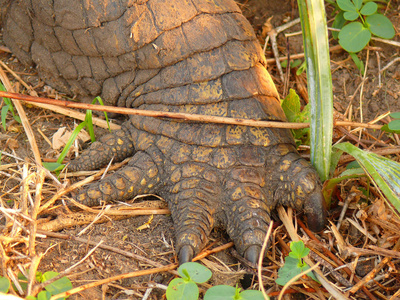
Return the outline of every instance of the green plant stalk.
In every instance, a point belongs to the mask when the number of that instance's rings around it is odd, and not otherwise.
[[[57,161],[57,163],[62,164],[62,163],[66,156],[70,148],[77,137],[79,133],[87,124],[86,122],[83,122],[77,126],[74,130],[66,144]]]
[[[298,0],[303,35],[303,39],[307,68],[308,90],[311,106],[310,126],[311,162],[317,170],[322,181],[325,181],[329,176],[333,121],[333,103],[332,84],[330,66],[329,47],[324,4],[324,0]]]

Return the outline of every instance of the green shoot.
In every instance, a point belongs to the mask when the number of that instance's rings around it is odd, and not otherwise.
[[[285,257],[285,263],[283,267],[279,269],[278,274],[279,277],[276,281],[277,284],[284,286],[288,282],[294,277],[299,274],[309,269],[309,266],[302,259],[307,256],[310,250],[310,249],[305,247],[304,243],[301,241],[297,242],[291,242],[290,247],[291,251],[287,257]],[[318,282],[314,274],[311,272],[306,275]]]
[[[37,297],[31,296],[26,297],[26,299],[33,300],[49,300],[52,296],[69,290],[73,288],[71,281],[67,277],[63,277],[45,286],[45,290],[38,293]],[[36,272],[36,279],[39,283],[43,283],[59,275],[60,274],[56,272],[50,271],[43,274],[40,272]],[[0,276],[0,293],[8,294],[10,286],[10,282],[8,278]],[[25,290],[27,289],[27,284],[28,280],[22,273],[18,273],[18,279],[21,287]],[[64,297],[59,299],[65,299]]]
[[[92,104],[96,104],[94,103],[99,102],[99,104],[104,106],[103,100],[102,100],[100,96],[97,96],[92,102]],[[109,121],[107,112],[104,112],[105,117],[108,127],[109,132],[111,132],[111,129],[109,125]],[[90,131],[89,128],[88,131]],[[91,123],[91,118],[90,121]],[[86,118],[85,119],[86,121]],[[92,141],[93,143],[93,140]]]
[[[16,121],[21,124],[21,120],[19,116],[15,114],[15,112],[10,98],[7,98],[3,97],[5,105],[2,107],[1,112],[1,120],[4,131],[6,131],[6,117],[9,111],[12,115],[15,121]],[[0,81],[0,90],[2,91],[6,91],[6,90],[3,84]]]
[[[300,98],[294,90],[290,89],[288,94],[285,99],[281,100],[281,106],[289,122],[305,123],[309,122],[310,116],[310,106],[308,103],[301,112]],[[302,129],[298,129],[292,130],[293,135],[295,139],[297,146],[303,144],[310,145],[310,132],[309,128],[304,128]]]
[[[199,296],[199,290],[196,283],[203,283],[209,280],[212,274],[210,270],[202,265],[193,262],[189,262],[181,265],[178,269],[178,273],[180,274],[181,278],[176,278],[172,280],[168,286],[166,293],[167,300],[178,300],[183,299],[192,300],[197,300]]]
[[[169,284],[166,293],[167,300],[197,300],[199,296],[199,291],[197,284],[206,282],[211,278],[212,274],[210,270],[204,266],[194,262],[183,263],[178,269],[178,272],[181,278],[174,278]],[[252,299],[257,300],[264,300],[264,297],[260,291],[250,290],[240,292],[241,288],[224,285],[219,285],[209,289],[206,293],[204,297],[205,300],[248,300]]]
[[[359,69],[361,74],[362,76],[365,72],[365,67],[363,61],[359,59],[357,55],[354,53],[350,53],[349,52],[350,56],[358,69]]]
[[[67,277],[63,277],[61,278],[46,286],[45,287],[46,292],[51,295],[56,295],[60,293],[62,293],[69,290],[73,287],[71,282],[70,281]],[[48,271],[42,275],[39,281],[40,282],[45,282],[59,275],[59,273],[51,271]]]
[[[206,293],[203,300],[264,300],[264,296],[260,291],[254,290],[248,290],[240,292],[241,289],[236,286],[236,288],[231,286],[225,285],[220,285],[209,288]]]
[[[386,132],[399,134],[400,132],[400,112],[394,112],[396,113],[391,113],[390,116],[395,120],[393,120],[387,124],[386,124],[380,129]]]
[[[92,110],[87,110],[86,112],[85,121],[78,125],[74,130],[57,160],[57,162],[43,162],[44,167],[51,171],[58,172],[62,170],[66,166],[61,162],[63,162],[71,147],[78,136],[79,133],[85,126],[91,138],[92,143],[96,140],[94,134],[93,124],[92,117]],[[101,105],[105,105],[102,100],[98,95],[92,102],[94,105],[97,101]],[[109,124],[109,120],[106,112],[104,112],[108,127],[109,131],[111,131]]]
[[[240,288],[236,285],[236,288],[232,286],[226,285],[217,285],[209,289],[204,296],[204,300],[260,300],[264,300],[263,294],[259,291],[251,290],[240,292]]]

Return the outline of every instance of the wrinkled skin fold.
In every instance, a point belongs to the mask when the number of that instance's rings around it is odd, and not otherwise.
[[[90,99],[99,94],[108,105],[173,112],[181,112],[262,120],[286,121],[276,89],[266,69],[265,59],[251,27],[232,0],[177,0],[172,3],[159,0],[116,1],[82,0],[65,0],[45,1],[35,0],[3,1],[6,12],[3,16],[4,40],[22,63],[36,66],[41,78],[60,91]],[[168,201],[175,227],[176,247],[180,263],[189,261],[203,249],[214,226],[223,226],[234,242],[238,252],[253,263],[257,262],[270,219],[271,211],[278,205],[292,206],[299,211],[304,211],[310,228],[315,231],[321,231],[325,225],[326,211],[318,176],[313,168],[296,151],[294,141],[289,130],[213,124],[182,122],[138,116],[133,116],[119,130],[103,137],[69,165],[69,169],[74,171],[101,168],[113,157],[116,162],[132,156],[128,166],[80,191],[77,200],[86,205],[97,205],[102,201],[126,200],[143,193],[156,193]]]

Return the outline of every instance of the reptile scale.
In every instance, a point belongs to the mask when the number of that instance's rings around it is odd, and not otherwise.
[[[43,81],[60,91],[91,99],[100,95],[107,105],[150,110],[261,120],[286,121],[275,86],[266,70],[265,58],[251,26],[233,0],[52,0],[0,0],[6,9],[3,19],[3,36],[6,44],[23,64],[35,65]],[[175,228],[176,248],[180,263],[190,261],[206,244],[214,226],[223,226],[233,241],[238,252],[253,263],[257,262],[270,219],[271,211],[278,205],[292,206],[299,211],[304,211],[310,228],[315,231],[323,230],[326,219],[326,211],[317,172],[297,152],[290,130],[188,122],[137,116],[131,116],[121,129],[102,137],[70,164],[68,168],[74,171],[100,168],[111,160],[120,161],[127,157],[133,157],[127,166],[82,190],[76,199],[85,205],[98,205],[101,201],[126,200],[143,193],[156,193],[168,202]]]

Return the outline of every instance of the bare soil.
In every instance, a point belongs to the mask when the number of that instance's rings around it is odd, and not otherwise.
[[[400,256],[392,256],[383,250],[398,251],[400,220],[392,212],[367,180],[358,178],[344,183],[337,188],[329,218],[336,225],[344,202],[350,204],[345,216],[360,224],[361,229],[357,229],[350,221],[345,220],[337,234],[330,225],[323,233],[314,236],[307,231],[299,230],[299,234],[316,253],[325,253],[319,256],[323,262],[325,273],[341,264],[349,264],[347,270],[343,268],[329,273],[328,279],[346,292],[346,284],[353,286],[381,262],[385,261],[382,270],[377,270],[374,283],[363,284],[364,288],[349,296],[354,299],[392,299],[400,299],[400,294],[395,294],[400,288]],[[175,263],[173,224],[168,214],[153,215],[145,215],[116,220],[108,216],[102,224],[76,225],[58,230],[58,236],[39,231],[36,240],[35,252],[42,258],[38,267],[39,272],[53,271],[62,272],[79,261],[102,239],[103,244],[68,275],[74,287],[80,286],[121,274]],[[341,50],[331,53],[331,61],[335,108],[340,118],[356,121],[370,122],[388,111],[400,111],[400,62],[396,63],[380,74],[382,68],[399,56],[400,48],[376,42],[358,55],[367,65],[368,70],[364,80],[347,53]],[[33,155],[22,126],[8,116],[5,130],[0,130],[0,147],[4,152],[1,157],[0,174],[0,198],[2,207],[23,210],[21,199],[26,195],[35,196],[35,181],[38,176],[33,160]],[[163,272],[144,276],[122,279],[81,291],[69,299],[142,299],[147,292],[151,291],[147,299],[165,299],[165,291],[151,285],[156,283],[166,286],[176,276],[171,272]],[[28,251],[27,230],[31,230],[30,223],[21,218],[21,214],[9,215],[3,210],[1,214],[1,233],[2,271],[4,276],[8,269],[17,274],[19,266],[29,268],[34,253]],[[265,22],[271,17],[270,24],[277,27],[298,17],[296,1],[279,1],[241,0],[240,7],[253,25],[261,43],[264,43]],[[252,288],[258,288],[255,271],[236,257],[234,250],[228,249],[203,258],[202,262],[213,271],[213,277],[209,284],[248,284],[239,278],[253,278]],[[55,159],[60,151],[53,149],[47,140],[61,127],[73,128],[73,119],[26,104],[25,108],[43,159]],[[282,288],[274,283],[278,269],[288,251],[289,237],[278,219],[274,229],[274,242],[268,250],[268,259],[264,260],[263,281],[268,293],[275,296]],[[339,131],[334,138],[361,142],[361,148],[372,146],[371,150],[388,149],[399,149],[399,137],[366,130],[360,135],[346,131]],[[45,85],[37,77],[34,69],[25,69],[10,53],[2,52],[0,58],[41,96],[64,97]],[[286,299],[329,299],[329,293],[319,286],[308,281],[295,287]],[[288,89],[304,90],[305,74],[298,76],[291,71],[287,85],[281,81],[275,63],[271,62],[268,68],[273,77],[282,96],[286,94]],[[68,216],[73,214],[61,203],[57,202],[38,216],[38,228],[45,228],[60,215]],[[288,46],[285,36],[281,33],[278,37],[278,46],[281,56],[286,56],[289,49],[291,55],[303,52],[301,36],[290,37]],[[397,30],[395,41],[400,41],[400,1],[392,1],[387,14]],[[47,179],[43,188],[42,204],[63,188],[55,185],[54,181]],[[212,233],[210,249],[230,242],[225,233],[217,229]],[[132,202],[139,206],[163,208],[159,199],[151,196]],[[28,93],[12,75],[8,74],[17,92]],[[87,176],[66,179],[61,175],[60,183],[67,184],[83,179]],[[284,32],[295,32],[300,30],[299,24]],[[362,229],[369,231],[373,239],[366,239]],[[269,46],[266,52],[267,58],[274,58]],[[388,157],[399,162],[399,153]],[[102,135],[106,130],[97,128],[96,133]],[[299,94],[307,102],[307,92]],[[343,238],[343,244],[338,243],[338,235]],[[132,258],[129,252],[141,257]],[[370,191],[369,197],[365,196],[366,189]],[[331,45],[337,45],[336,41],[332,39]],[[23,230],[16,221],[23,223]],[[137,229],[148,222],[144,229]],[[341,164],[336,173],[344,168]]]

